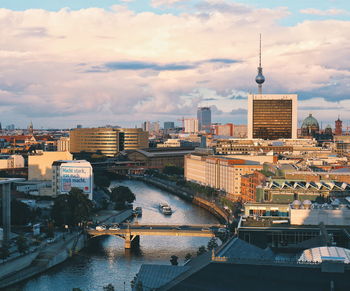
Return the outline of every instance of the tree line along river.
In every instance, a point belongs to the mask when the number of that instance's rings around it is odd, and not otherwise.
[[[139,270],[141,264],[170,264],[170,258],[173,254],[179,257],[178,262],[182,264],[187,253],[195,254],[201,245],[207,245],[209,238],[163,236],[140,236],[140,249],[125,250],[123,238],[111,237],[94,238],[85,249],[67,261],[51,269],[44,273],[14,286],[8,290],[41,291],[69,291],[77,287],[84,291],[103,290],[103,286],[113,284],[116,290],[131,290],[130,283]],[[136,199],[134,207],[141,206],[143,211],[142,217],[137,220],[141,224],[215,224],[219,221],[204,209],[185,201],[169,193],[139,181],[127,180],[125,181],[113,181],[110,188],[120,185],[127,186],[135,193]],[[171,216],[165,216],[159,212],[158,205],[162,202],[168,203],[174,212]]]

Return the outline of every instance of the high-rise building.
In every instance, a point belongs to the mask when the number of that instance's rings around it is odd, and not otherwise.
[[[297,94],[248,94],[248,139],[257,138],[272,140],[282,138],[297,138]]]
[[[339,117],[338,118],[335,122],[335,135],[342,135],[342,122]]]
[[[199,107],[197,110],[198,127],[199,131],[205,131],[209,133],[210,132],[211,124],[211,111],[210,107]]]
[[[199,129],[198,123],[198,119],[192,118],[187,118],[189,119],[184,119],[184,127],[185,127],[184,131],[187,133],[198,133],[198,127]]]
[[[70,131],[70,152],[73,153],[87,152],[94,153],[98,151],[107,156],[113,156],[124,149],[124,132],[122,132],[118,129],[112,128],[77,128]]]
[[[140,128],[121,128],[120,131],[124,133],[124,150],[134,150],[138,149],[147,148],[149,147],[148,142],[148,137],[149,135],[147,131],[144,131]]]
[[[297,94],[262,94],[262,85],[265,81],[265,78],[262,73],[261,56],[261,34],[260,37],[259,64],[258,70],[258,74],[255,79],[255,80],[258,85],[258,94],[248,94],[248,139],[257,138],[272,140],[282,138],[290,138],[297,139]]]
[[[174,129],[175,127],[175,126],[174,122],[164,122],[164,130],[167,131],[171,129]]]

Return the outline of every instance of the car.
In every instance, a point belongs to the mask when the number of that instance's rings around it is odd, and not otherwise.
[[[106,230],[106,227],[102,225],[98,226],[97,225],[95,229],[98,231],[102,231]]]
[[[227,231],[227,229],[225,228],[218,228],[217,232],[222,233],[226,233]]]
[[[55,239],[54,238],[50,238],[45,241],[50,244],[55,242]]]
[[[210,231],[211,229],[207,227],[205,227],[200,230],[204,231]]]
[[[119,230],[121,229],[117,226],[113,226],[109,227],[109,230]]]

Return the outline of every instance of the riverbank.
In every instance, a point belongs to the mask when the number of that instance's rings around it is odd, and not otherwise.
[[[86,234],[82,231],[64,234],[60,239],[51,244],[47,244],[43,245],[34,252],[22,256],[16,259],[7,262],[0,265],[1,269],[0,274],[0,289],[10,286],[25,280],[42,273],[55,266],[65,261],[81,250],[86,246],[87,239]],[[93,221],[101,223],[120,223],[128,219],[132,216],[132,210],[117,211],[112,210],[110,211],[101,211],[98,215],[93,218]]]
[[[205,209],[211,213],[219,219],[221,223],[231,223],[230,214],[223,209],[222,209],[214,203],[200,197],[195,196],[192,191],[183,187],[176,185],[176,183],[149,176],[144,177],[142,176],[133,176],[130,178],[141,181],[147,184],[150,184],[175,195],[183,199],[201,207]]]

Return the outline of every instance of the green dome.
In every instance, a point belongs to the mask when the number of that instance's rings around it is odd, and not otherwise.
[[[302,128],[306,128],[304,129],[313,128],[317,128],[318,131],[319,129],[319,124],[317,120],[311,115],[313,114],[309,114],[309,116],[303,121],[301,129]]]

